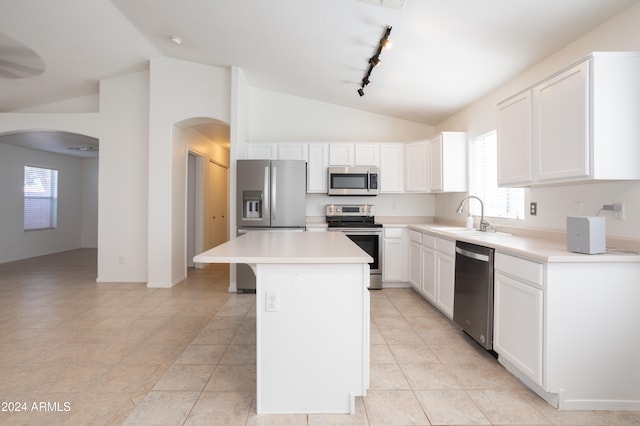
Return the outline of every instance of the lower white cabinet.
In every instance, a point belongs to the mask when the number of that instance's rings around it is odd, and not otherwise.
[[[404,238],[406,227],[384,227],[383,234],[382,265],[382,278],[383,282],[407,282],[407,277],[406,256],[404,248],[405,247]]]
[[[451,319],[453,318],[454,276],[455,272],[454,265],[455,241],[440,238],[413,230],[409,230],[409,265],[408,280],[414,289]]]
[[[422,279],[420,289],[421,294],[428,300],[434,304],[436,303],[436,287],[437,275],[436,252],[434,248],[423,246],[422,249]]]
[[[451,319],[453,318],[454,295],[455,257],[455,241],[438,238],[437,242],[436,263],[436,305],[445,315]]]
[[[507,362],[538,386],[543,386],[543,300],[542,273],[543,265],[497,252],[495,264],[494,297],[494,349],[499,355],[499,360]]]
[[[420,292],[422,277],[422,248],[421,244],[422,240],[422,233],[413,230],[409,230],[409,259],[408,281],[416,291]]]

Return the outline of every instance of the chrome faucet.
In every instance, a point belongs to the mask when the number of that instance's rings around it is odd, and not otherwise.
[[[478,197],[473,195],[469,195],[462,200],[456,211],[457,214],[462,214],[464,211],[464,206],[468,199],[475,199],[480,202],[481,210],[481,216],[479,226],[480,231],[486,232],[492,229],[490,223],[484,219],[484,206],[482,200]]]

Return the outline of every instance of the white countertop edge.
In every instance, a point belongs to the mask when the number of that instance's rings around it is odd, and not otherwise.
[[[635,253],[613,252],[592,255],[570,252],[566,250],[565,242],[539,239],[514,235],[504,235],[468,236],[432,229],[444,225],[431,223],[422,224],[408,224],[409,229],[432,234],[443,238],[468,242],[493,248],[501,252],[536,261],[546,263],[629,263],[640,262],[640,255]]]
[[[282,232],[252,231],[196,255],[192,260],[197,263],[234,263],[257,264],[368,264],[373,262],[373,258],[342,233],[326,232]]]
[[[284,257],[262,256],[228,256],[230,257],[214,256],[199,255],[194,257],[193,261],[197,263],[220,263],[235,264],[239,263],[248,264],[357,264],[372,263],[373,259],[369,256],[353,257],[332,257],[328,256],[322,257]]]

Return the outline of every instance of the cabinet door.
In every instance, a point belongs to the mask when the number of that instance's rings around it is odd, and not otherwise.
[[[422,257],[421,254],[421,245],[411,241],[409,249],[409,281],[416,291],[420,292],[422,267],[421,264]]]
[[[277,159],[277,144],[256,144],[250,143],[246,145],[247,154],[246,157],[248,159],[269,160],[273,160]]]
[[[374,166],[379,167],[380,163],[380,148],[379,144],[363,144],[359,143],[354,146],[355,156],[354,162],[355,166]]]
[[[331,143],[329,146],[329,166],[354,166],[354,144],[350,144]]]
[[[454,276],[455,272],[454,263],[454,258],[438,253],[437,252],[436,259],[437,280],[436,299],[436,304],[451,320],[453,317],[454,295]]]
[[[405,187],[407,192],[429,192],[429,141],[421,141],[419,142],[410,143],[405,146],[405,161],[406,169],[405,180],[406,184]]]
[[[505,101],[498,105],[497,149],[498,153],[497,160],[497,177],[499,186],[506,186],[522,184],[530,184],[532,180],[532,115],[531,92],[528,90]]]
[[[402,248],[403,242],[401,238],[385,238],[383,245],[383,266],[382,271],[383,277],[383,281],[400,282],[403,280],[402,267],[403,263],[402,254]]]
[[[289,143],[279,143],[278,146],[278,159],[283,160],[302,160],[307,161],[307,144]]]
[[[328,177],[327,173],[328,161],[328,144],[314,143],[308,145],[307,183],[307,193],[327,193],[328,187],[327,189]]]
[[[436,301],[436,281],[437,277],[436,254],[435,250],[422,246],[422,271],[421,292],[423,296],[433,303]]]
[[[380,146],[380,193],[400,193],[404,191],[404,144],[394,144],[388,143]]]
[[[539,385],[543,386],[542,372],[543,291],[496,272],[495,276],[494,299],[494,350],[503,358],[516,367],[519,371]]]
[[[442,136],[439,136],[430,142],[430,189],[433,191],[443,191],[443,155]]]
[[[589,154],[589,116],[590,112],[589,101],[589,62],[584,62],[533,88],[534,116],[534,138],[537,147],[535,160],[536,180],[546,181],[588,177],[590,173],[589,163],[590,159]]]

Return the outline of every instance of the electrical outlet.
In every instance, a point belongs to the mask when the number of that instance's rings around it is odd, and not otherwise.
[[[532,216],[536,216],[537,214],[537,202],[531,202],[530,205],[530,215]]]
[[[610,216],[614,219],[617,220],[624,220],[624,203],[611,203],[613,204],[608,204],[602,205],[602,209],[600,210],[607,212],[611,212]]]
[[[267,292],[266,295],[266,303],[265,308],[266,312],[275,312],[279,311],[279,298],[277,293],[275,292]]]

